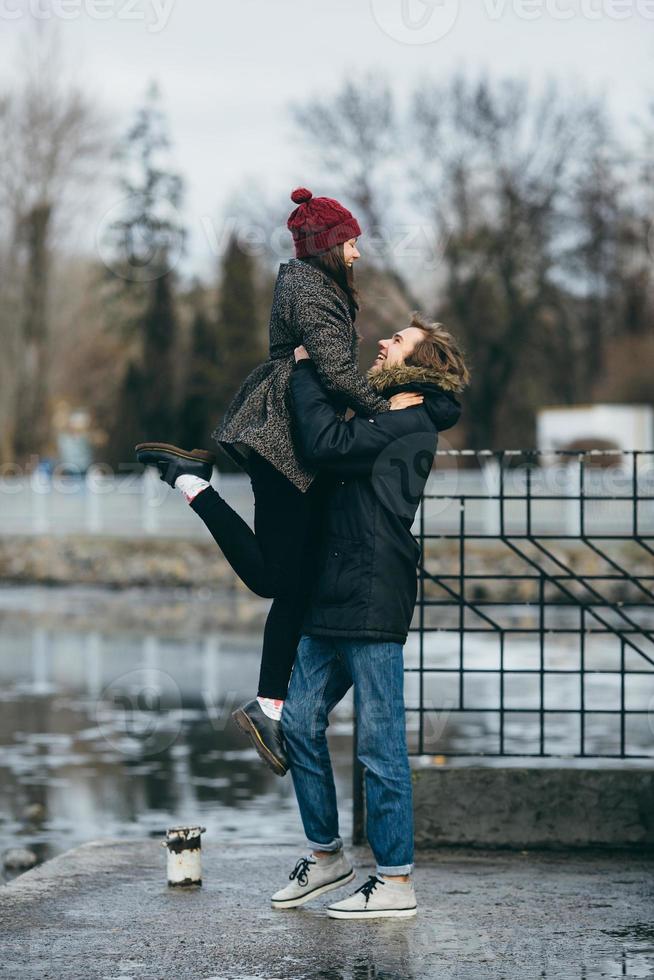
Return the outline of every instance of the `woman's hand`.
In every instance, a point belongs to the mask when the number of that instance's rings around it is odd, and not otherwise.
[[[294,355],[296,363],[304,359],[310,359],[310,356],[303,345],[297,346],[294,351]]]
[[[400,393],[393,395],[390,399],[391,410],[398,410],[422,404],[424,400],[424,396],[418,392],[400,392]]]

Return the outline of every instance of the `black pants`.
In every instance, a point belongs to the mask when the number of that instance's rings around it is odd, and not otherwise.
[[[319,477],[304,494],[261,456],[252,452],[248,463],[255,504],[254,532],[212,487],[195,496],[190,505],[203,520],[231,566],[244,583],[256,594],[274,599],[265,624],[258,694],[265,697],[285,698],[300,635],[300,631],[313,579],[313,563],[319,536],[322,487]]]

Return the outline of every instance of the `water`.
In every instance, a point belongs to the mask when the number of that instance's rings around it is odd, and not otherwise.
[[[201,824],[217,839],[304,842],[291,780],[270,773],[229,717],[233,708],[256,692],[261,631],[237,626],[246,619],[238,604],[255,600],[179,591],[32,588],[0,589],[0,853],[13,846],[29,847],[41,861],[80,843],[100,837],[162,835],[166,827],[178,823]],[[423,753],[413,765],[524,764],[525,759],[487,756],[498,748],[498,675],[499,657],[496,635],[468,634],[464,637],[462,689],[458,669],[461,651],[457,634],[432,632],[425,636],[424,665],[441,670],[423,677]],[[546,667],[557,672],[545,677],[544,706],[559,709],[544,716],[544,750],[554,758],[530,761],[538,765],[590,764],[578,759],[580,684],[577,638],[553,635],[547,639]],[[540,748],[539,675],[520,673],[538,666],[538,636],[515,636],[506,651],[505,706],[520,709],[505,718],[505,751],[537,753]],[[606,714],[621,703],[619,664],[611,637],[597,637],[584,681],[587,753],[614,753],[618,747],[618,715]],[[640,712],[627,719],[628,751],[654,757],[654,670],[625,678],[625,707]],[[352,701],[349,695],[334,712],[329,732],[344,835],[351,834]],[[418,675],[411,670],[419,664],[418,637],[412,633],[405,649],[408,742],[412,753],[419,751]],[[230,603],[231,628],[212,626],[211,611]],[[635,658],[631,668],[642,671],[643,661]],[[468,711],[459,711],[461,692]]]
[[[96,630],[66,628],[65,621],[48,627],[11,621],[0,635],[0,853],[16,845],[34,850],[41,861],[92,838],[163,834],[166,827],[178,823],[203,824],[214,838],[304,842],[290,776],[281,779],[268,770],[230,717],[232,709],[255,693],[259,662],[259,635],[239,632],[208,633],[191,639],[123,632],[100,621]],[[351,833],[351,700],[346,698],[336,713],[329,733],[343,818],[342,832]]]

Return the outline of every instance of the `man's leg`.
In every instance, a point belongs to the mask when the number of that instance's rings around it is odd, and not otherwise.
[[[335,641],[318,637],[302,636],[296,658],[282,717],[282,727],[285,738],[289,763],[305,833],[315,853],[339,850],[343,844],[339,835],[336,793],[326,736],[329,711],[340,701],[352,684],[352,677]]]
[[[272,896],[272,906],[276,909],[296,908],[327,892],[343,887],[356,876],[344,850],[342,840],[339,835],[337,803],[332,769],[325,735],[329,712],[351,686],[351,679],[342,659],[330,641],[303,636],[300,642],[282,718],[289,762],[305,832],[312,851],[298,861],[289,876],[289,882]]]
[[[353,680],[358,739],[357,756],[365,767],[367,822],[367,836],[377,862],[377,872],[387,878],[406,879],[413,869],[413,809],[411,776],[406,740],[404,699],[403,650],[401,644],[346,641],[342,646]]]

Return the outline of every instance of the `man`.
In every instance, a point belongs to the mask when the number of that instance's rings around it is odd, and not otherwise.
[[[357,416],[346,421],[337,414],[304,348],[296,349],[296,367],[290,381],[297,442],[306,461],[332,474],[316,578],[281,720],[294,787],[311,852],[297,862],[289,877],[291,883],[271,896],[274,909],[294,908],[355,878],[339,835],[336,796],[326,737],[329,713],[353,684],[358,727],[357,754],[366,771],[367,833],[376,861],[376,872],[352,896],[327,908],[333,918],[408,917],[416,914],[416,899],[411,877],[413,866],[413,816],[411,779],[406,746],[402,654],[416,601],[419,546],[410,530],[434,457],[438,433],[457,422],[461,409],[453,393],[463,389],[470,378],[454,339],[441,327],[414,313],[410,326],[379,344],[379,353],[367,377],[384,397],[400,392],[412,393],[413,407],[369,417]]]

